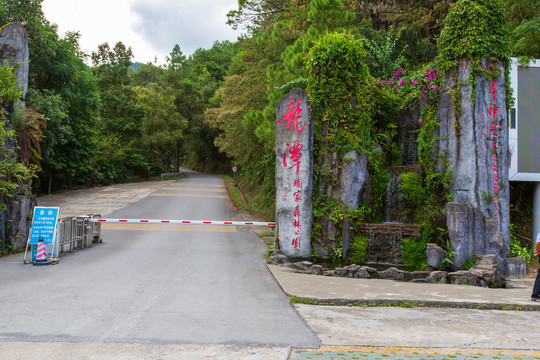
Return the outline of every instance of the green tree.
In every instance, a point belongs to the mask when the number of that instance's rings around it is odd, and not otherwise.
[[[229,73],[232,59],[237,52],[238,45],[229,41],[217,42],[209,49],[199,49],[179,66],[176,66],[172,63],[168,63],[163,76],[165,86],[171,87],[174,91],[176,110],[188,121],[188,126],[185,132],[185,137],[181,151],[184,163],[188,166],[199,170],[214,171],[222,171],[229,168],[226,155],[219,152],[213,140],[218,136],[219,132],[204,122],[204,111],[209,107],[216,104],[221,100],[213,96],[224,81],[225,76]],[[173,49],[174,53],[181,57],[180,53]]]
[[[540,55],[540,2],[537,0],[504,0],[508,12],[508,16],[510,31],[510,39],[512,56],[520,57],[524,56],[539,59]]]
[[[166,57],[168,70],[169,69],[170,69],[174,71],[178,71],[186,61],[186,57],[181,50],[179,45],[177,44],[176,43],[168,57]]]
[[[69,33],[63,38],[59,37],[54,27],[46,23],[43,27],[44,40],[47,44],[47,50],[39,52],[43,57],[30,67],[31,88],[27,96],[27,106],[44,115],[47,121],[51,123],[44,134],[45,140],[42,147],[42,172],[39,177],[42,190],[69,186],[74,183],[83,183],[89,171],[93,169],[92,158],[96,148],[98,130],[100,101],[97,83],[91,71],[82,59],[78,41],[79,33]]]
[[[148,162],[156,170],[166,169],[170,159],[174,159],[178,157],[184,130],[187,126],[187,122],[178,112],[174,103],[174,96],[170,88],[164,88],[159,85],[154,83],[150,83],[145,87],[136,87],[133,89],[137,97],[137,103],[143,110],[145,115],[142,125],[142,144],[146,153]]]

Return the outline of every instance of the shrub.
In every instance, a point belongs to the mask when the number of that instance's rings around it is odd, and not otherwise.
[[[409,268],[416,270],[421,270],[427,266],[427,253],[426,255],[427,243],[423,239],[405,238],[402,245],[404,261],[404,265]]]
[[[350,253],[349,260],[351,263],[360,264],[364,263],[367,259],[367,249],[368,241],[366,237],[359,235],[351,238],[350,247]]]

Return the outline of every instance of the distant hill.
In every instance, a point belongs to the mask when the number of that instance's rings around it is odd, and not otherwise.
[[[138,62],[134,62],[136,63],[134,63],[129,67],[134,71],[138,71],[143,64]]]

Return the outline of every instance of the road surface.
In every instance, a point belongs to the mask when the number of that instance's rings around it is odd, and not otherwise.
[[[244,228],[168,226],[154,230],[150,226],[138,231],[135,226],[116,224],[103,231],[104,243],[63,256],[59,265],[41,268],[22,264],[22,254],[0,258],[0,359],[164,359],[275,360],[388,358],[405,351],[399,358],[430,359],[456,358],[453,354],[474,354],[473,358],[528,359],[540,358],[540,338],[536,329],[540,319],[540,312],[421,308],[349,307],[290,305],[264,267],[264,245],[258,237]],[[69,192],[39,199],[39,206],[60,206],[61,216],[113,212],[110,217],[215,220],[250,220],[232,209],[218,178],[192,173],[184,180],[127,184]],[[320,288],[320,278],[313,276],[308,279],[312,289]],[[298,312],[317,336],[307,328]]]
[[[265,266],[265,245],[255,234],[233,226],[156,225],[102,224],[103,243],[62,257],[59,265],[42,267],[23,265],[20,255],[0,258],[0,342],[69,342],[73,343],[100,342],[155,345],[190,344],[288,349],[289,347],[312,348],[320,346],[318,338],[308,327],[282,292]],[[232,206],[219,177],[189,172],[186,178],[173,182],[138,201],[112,213],[107,217],[124,218],[214,220],[230,220]]]

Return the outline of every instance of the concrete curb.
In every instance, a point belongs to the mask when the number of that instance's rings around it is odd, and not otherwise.
[[[288,268],[267,264],[268,269],[282,290],[294,304],[367,307],[372,306],[404,307],[457,308],[465,309],[529,311],[540,311],[540,303],[530,302],[529,297],[530,289],[493,289],[444,284],[427,284],[400,282],[393,280],[367,279],[357,279],[334,277],[326,277],[308,274],[298,273]]]
[[[401,300],[391,299],[364,299],[360,298],[354,300],[338,298],[324,299],[326,298],[305,298],[285,293],[293,303],[298,304],[334,306],[381,307],[401,307],[405,308],[410,307],[452,308],[484,310],[526,311],[540,311],[540,305],[534,304],[530,306],[523,305],[496,303],[490,303],[470,302],[470,303],[451,301],[446,302],[442,301],[426,301],[405,299]]]

